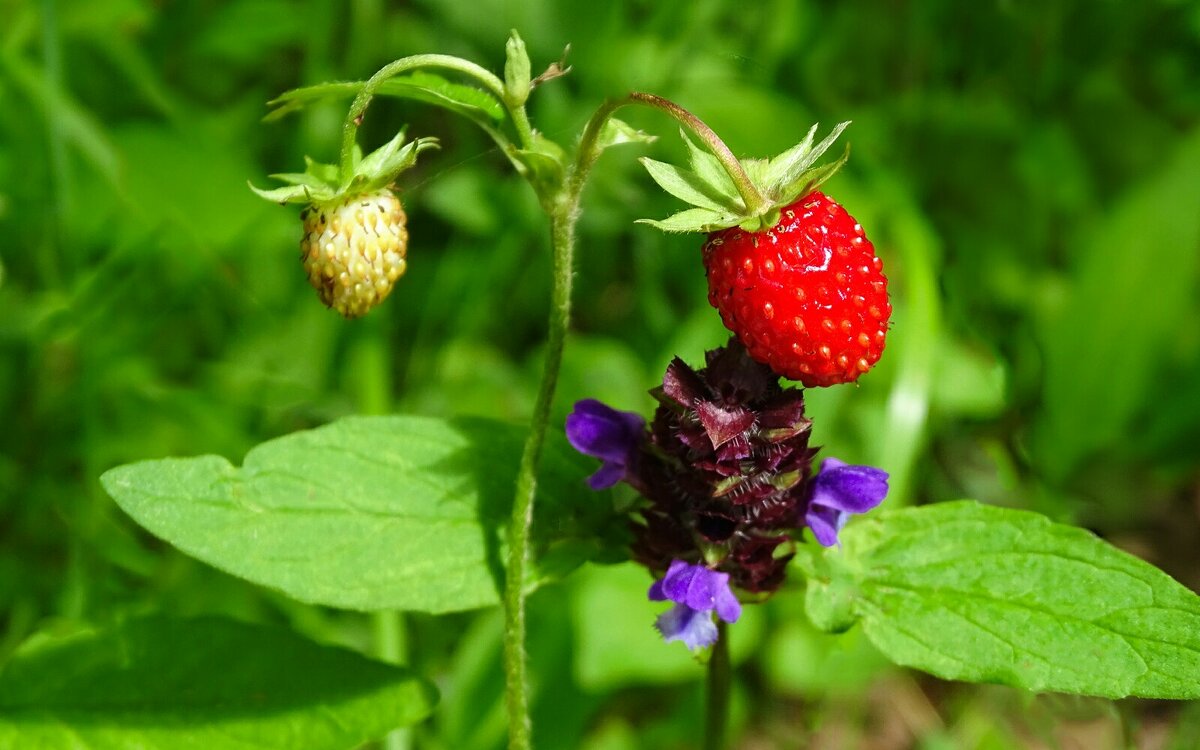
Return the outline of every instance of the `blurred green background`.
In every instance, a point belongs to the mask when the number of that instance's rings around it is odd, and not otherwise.
[[[288,624],[315,639],[371,649],[370,618],[300,605],[193,562],[137,529],[102,492],[96,478],[115,464],[168,455],[219,453],[236,460],[256,442],[348,414],[396,411],[526,418],[536,389],[549,286],[547,228],[533,196],[481,133],[444,112],[411,102],[379,101],[368,115],[363,145],[375,147],[402,125],[443,142],[401,185],[410,216],[410,270],[386,304],[363,321],[347,322],[320,306],[298,263],[298,211],[261,202],[245,186],[313,158],[334,160],[343,110],[330,106],[264,126],[265,102],[287,88],[333,79],[363,79],[391,58],[428,51],[462,55],[499,72],[509,28],[521,30],[538,71],[570,49],[571,74],[536,91],[530,106],[535,127],[567,146],[602,99],[638,89],[669,97],[700,115],[742,156],[769,156],[796,142],[811,123],[851,119],[852,161],[825,189],[861,221],[885,262],[896,310],[885,358],[859,385],[808,392],[816,439],[831,454],[891,471],[894,504],[966,498],[1033,509],[1089,528],[1200,589],[1200,3],[1168,0],[733,2],[682,0],[570,3],[481,0],[0,1],[0,414],[0,663],[28,634],[58,618],[106,621],[138,612],[209,613]],[[836,639],[810,632],[793,588],[734,627],[739,665],[735,723],[742,748],[1200,747],[1200,710],[1179,704],[1032,698],[1008,689],[951,685],[884,666],[854,632]],[[643,411],[669,357],[695,359],[726,337],[706,298],[697,236],[668,237],[631,221],[678,208],[650,183],[634,156],[678,157],[676,127],[656,113],[625,111],[630,121],[663,137],[653,147],[627,146],[606,153],[585,196],[578,249],[576,311],[555,421],[585,395]],[[641,570],[592,567],[531,599],[536,737],[541,748],[686,748],[697,742],[701,671],[679,647],[658,644]],[[407,659],[441,686],[444,704],[411,738],[417,747],[485,750],[503,746],[498,615],[495,610],[443,618],[406,617]]]

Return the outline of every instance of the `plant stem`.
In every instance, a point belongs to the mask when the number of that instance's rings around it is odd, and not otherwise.
[[[395,610],[386,610],[373,613],[372,618],[374,648],[377,657],[382,661],[392,664],[405,664],[407,648],[404,617],[403,613]],[[413,731],[407,728],[392,730],[382,741],[383,750],[410,750]]]
[[[510,750],[528,750],[532,747],[526,660],[525,578],[530,556],[530,544],[536,486],[536,473],[559,372],[570,315],[575,230],[583,188],[591,169],[602,150],[599,137],[604,124],[614,111],[627,102],[609,101],[602,105],[591,118],[581,138],[575,160],[559,193],[549,205],[552,247],[552,290],[547,345],[542,376],[530,428],[520,463],[510,525],[509,550],[506,573],[504,655]]]
[[[638,103],[658,109],[666,113],[683,125],[706,144],[725,169],[745,203],[747,212],[753,215],[758,215],[766,211],[769,204],[746,173],[741,164],[729,148],[709,126],[693,114],[677,104],[661,97],[649,93],[635,92],[628,95],[628,100],[632,103]]]
[[[421,68],[437,68],[456,71],[472,78],[482,86],[508,109],[522,147],[527,149],[531,144],[531,130],[523,107],[511,107],[506,100],[504,83],[494,74],[478,65],[454,56],[435,54],[427,54],[406,57],[393,61],[376,72],[363,86],[354,99],[344,122],[339,161],[339,168],[343,179],[349,178],[352,167],[352,156],[358,128],[361,124],[364,113],[381,85],[390,78],[405,72]]]
[[[504,653],[510,750],[528,750],[531,746],[531,731],[526,660],[525,582],[530,555],[530,538],[537,485],[536,474],[559,372],[570,313],[576,199],[574,203],[562,201],[551,214],[553,283],[547,343],[542,375],[530,428],[521,459],[511,517],[505,596],[505,624]]]
[[[721,750],[725,749],[731,682],[731,667],[726,623],[718,620],[718,637],[709,661],[706,688],[705,733],[703,746],[705,750]]]

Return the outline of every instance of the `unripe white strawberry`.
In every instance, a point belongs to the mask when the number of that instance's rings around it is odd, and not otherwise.
[[[271,190],[251,189],[266,199],[281,203],[304,203],[301,257],[307,277],[324,304],[347,318],[361,317],[384,300],[405,271],[408,240],[405,211],[390,186],[403,171],[412,166],[421,151],[436,147],[436,138],[422,138],[405,145],[403,132],[364,158],[356,147],[345,169],[308,160],[305,173],[272,175],[289,185]]]
[[[384,300],[391,291],[396,280],[405,272],[407,244],[406,216],[400,201],[389,189],[335,201],[313,203],[303,212],[304,236],[301,242],[302,259],[309,281],[325,304],[348,318],[360,317]]]

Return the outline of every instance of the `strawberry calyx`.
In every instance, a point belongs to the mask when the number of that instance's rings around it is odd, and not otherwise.
[[[638,223],[645,223],[667,232],[695,232],[708,233],[737,226],[751,233],[768,230],[779,222],[782,209],[816,189],[836,172],[848,160],[849,148],[835,161],[820,165],[816,164],[850,123],[839,123],[820,143],[814,143],[818,126],[814,124],[800,143],[769,159],[738,159],[744,174],[734,176],[714,154],[698,145],[681,129],[681,135],[688,150],[690,169],[647,158],[640,159],[651,177],[664,191],[694,206],[662,220],[640,219]],[[740,186],[736,180],[747,180],[759,195],[747,194],[747,185]]]
[[[250,184],[250,189],[264,199],[281,204],[294,203],[312,204],[338,201],[354,195],[373,192],[392,185],[401,174],[415,164],[417,157],[422,151],[438,147],[438,140],[433,137],[423,137],[405,144],[405,134],[402,130],[393,139],[364,157],[360,148],[355,144],[348,176],[343,178],[338,166],[320,163],[305,156],[306,170],[302,173],[281,173],[270,176],[286,184],[282,187],[264,190]]]

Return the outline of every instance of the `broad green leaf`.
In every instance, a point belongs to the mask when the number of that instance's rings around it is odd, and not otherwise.
[[[230,573],[282,591],[302,601],[356,610],[398,609],[442,613],[497,604],[503,580],[504,545],[501,530],[505,529],[526,429],[489,420],[394,416],[351,418],[263,443],[248,453],[240,469],[219,456],[154,460],[114,468],[100,478],[105,488],[134,520],[186,553]],[[540,560],[561,573],[564,562],[594,541],[611,512],[611,503],[587,489],[584,479],[594,462],[573,452],[560,433],[552,431],[542,460],[534,543]],[[547,571],[535,566],[533,586]]]
[[[90,750],[213,750],[274,749],[336,750],[353,748],[396,727],[412,724],[428,715],[437,699],[436,688],[407,669],[372,661],[345,649],[317,645],[289,631],[214,618],[186,620],[145,617],[105,630],[87,630],[66,635],[38,634],[25,643],[0,672],[0,748],[86,748]]]
[[[1200,598],[1158,569],[1103,542],[1086,530],[1054,523],[1037,514],[961,501],[883,513],[854,522],[841,533],[842,549],[832,548],[799,563],[810,573],[807,608],[815,623],[824,629],[843,629],[858,621],[871,642],[893,661],[948,679],[1007,684],[1035,691],[1055,691],[1115,698],[1130,696],[1185,699],[1200,697]]]
[[[476,119],[499,121],[504,117],[504,106],[486,91],[469,85],[454,83],[431,73],[418,72],[405,76],[398,76],[383,82],[377,91],[377,95],[412,99],[443,107]],[[350,98],[356,95],[365,81],[325,83],[294,89],[284,93],[268,103],[273,109],[264,117],[264,121],[274,121],[314,103]]]
[[[681,200],[698,207],[721,213],[728,213],[738,208],[730,201],[719,194],[712,192],[710,187],[694,173],[666,163],[644,157],[639,160],[653,179],[663,190]]]

